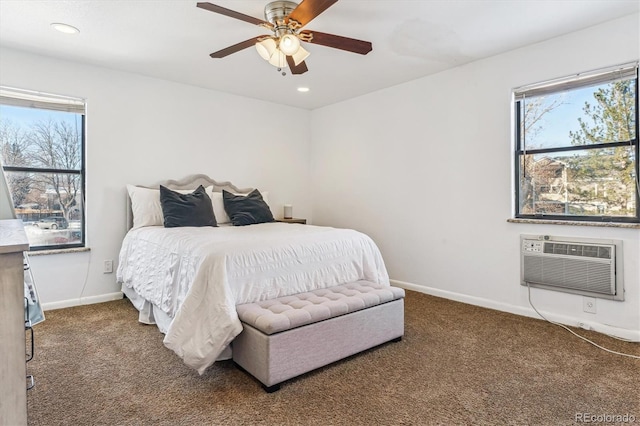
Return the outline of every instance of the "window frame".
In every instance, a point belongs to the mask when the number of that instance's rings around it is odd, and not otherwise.
[[[629,78],[635,80],[635,138],[627,141],[622,141],[589,145],[566,146],[553,148],[527,149],[522,147],[522,123],[521,104],[525,97],[519,98],[517,94],[527,92],[527,87],[513,90],[514,126],[514,184],[515,193],[514,204],[514,218],[519,219],[536,219],[569,222],[635,223],[640,223],[640,168],[639,87],[638,62],[596,71],[589,73],[596,76],[590,79],[597,81],[600,85],[616,81],[614,71],[623,67],[634,67],[634,76]],[[636,179],[634,191],[635,195],[636,216],[579,215],[566,215],[543,213],[527,214],[520,212],[521,178],[521,159],[526,155],[545,154],[549,153],[592,150],[618,147],[629,147],[633,149],[635,160],[635,171]],[[539,87],[541,92],[548,94],[556,93],[588,86],[593,84],[580,84],[579,79],[583,76],[579,75],[554,80],[529,87]],[[609,74],[612,78],[606,78]]]
[[[61,250],[86,247],[86,129],[86,101],[82,99],[12,88],[1,86],[0,105],[31,108],[38,110],[44,110],[63,111],[75,113],[81,115],[80,158],[80,169],[66,169],[12,166],[1,165],[4,172],[14,172],[46,174],[68,174],[80,176],[80,186],[82,205],[80,242],[61,244],[54,244],[34,246],[30,246],[30,252]],[[57,99],[63,105],[68,101],[75,104],[82,103],[82,111],[78,110],[76,106],[70,106],[68,110],[63,106],[59,109],[42,107],[46,102],[33,101],[40,96],[51,99],[54,104]],[[7,187],[11,190],[7,181]]]

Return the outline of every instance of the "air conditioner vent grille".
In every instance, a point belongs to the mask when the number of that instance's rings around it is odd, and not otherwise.
[[[608,263],[597,263],[580,259],[554,258],[530,256],[525,255],[524,280],[531,283],[536,283],[561,288],[569,288],[573,289],[599,293],[608,295],[615,294],[615,288],[611,280],[611,265]]]
[[[573,256],[580,256],[598,258],[607,259],[611,259],[611,248],[605,246],[573,244],[564,243],[544,242],[544,253],[551,254],[557,254]]]

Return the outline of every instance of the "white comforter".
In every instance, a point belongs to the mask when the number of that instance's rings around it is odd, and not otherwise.
[[[382,257],[376,245],[368,236],[353,230],[282,223],[268,223],[241,227],[225,226],[214,228],[176,228],[148,227],[132,230],[126,235],[120,254],[117,279],[173,318],[163,343],[178,354],[186,364],[198,370],[201,375],[242,329],[235,309],[235,305],[288,295],[363,279],[388,285],[389,279]]]

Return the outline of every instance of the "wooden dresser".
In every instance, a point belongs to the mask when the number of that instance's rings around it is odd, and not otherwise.
[[[27,425],[27,419],[25,345],[25,316],[23,252],[29,250],[29,245],[21,220],[13,219],[9,220],[0,220],[0,367],[0,425]]]

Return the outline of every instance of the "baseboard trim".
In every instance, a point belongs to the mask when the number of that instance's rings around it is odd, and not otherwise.
[[[106,302],[121,299],[123,298],[123,294],[120,290],[119,292],[109,293],[95,296],[83,297],[76,299],[72,299],[55,302],[45,303],[41,304],[44,311],[59,309],[77,306]]]
[[[531,308],[508,304],[489,299],[463,294],[397,280],[390,280],[391,284],[398,287],[430,295],[473,305],[533,318],[540,319],[539,315]],[[581,324],[597,332],[640,343],[640,330],[630,330],[568,316],[544,311],[540,311],[549,320],[573,327],[580,327]],[[123,292],[118,292],[47,303],[43,303],[41,308],[45,311],[117,300],[123,298]]]
[[[392,285],[409,290],[473,305],[537,319],[541,319],[539,315],[530,307],[525,307],[508,304],[489,299],[472,296],[434,288],[396,280],[390,280]],[[549,320],[573,327],[587,327],[591,330],[604,334],[635,342],[640,342],[640,330],[630,330],[573,317],[567,316],[545,311],[540,312]]]

